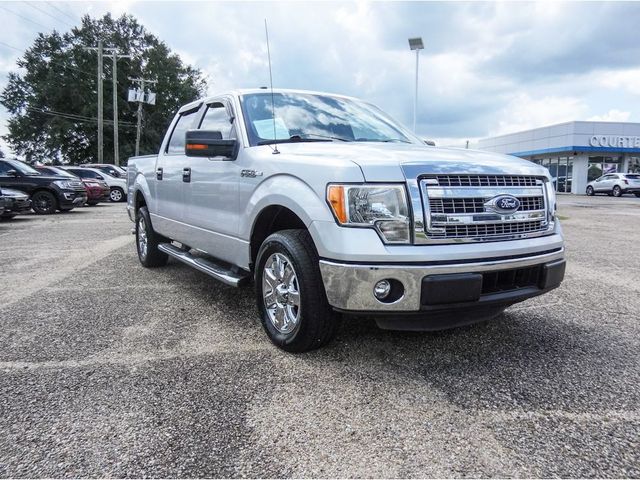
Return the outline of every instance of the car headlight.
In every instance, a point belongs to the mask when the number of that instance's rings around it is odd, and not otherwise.
[[[327,200],[338,222],[344,226],[375,228],[385,243],[410,243],[410,224],[405,186],[396,184],[356,185],[339,185],[333,184],[328,186],[327,193]]]
[[[63,189],[72,189],[74,188],[71,182],[70,181],[62,180],[58,180],[53,182],[56,185],[60,188]]]

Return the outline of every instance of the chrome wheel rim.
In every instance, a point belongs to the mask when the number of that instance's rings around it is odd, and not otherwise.
[[[148,247],[148,240],[146,230],[146,226],[144,218],[140,217],[138,221],[138,250],[140,255],[143,259],[146,258]]]
[[[262,286],[264,305],[270,322],[277,331],[284,334],[290,333],[297,327],[300,317],[300,297],[299,286],[296,273],[292,263],[286,256],[280,253],[274,253],[267,260],[264,266],[262,276]]]
[[[115,189],[110,192],[110,196],[111,200],[115,202],[119,202],[122,198],[122,194],[119,190]]]

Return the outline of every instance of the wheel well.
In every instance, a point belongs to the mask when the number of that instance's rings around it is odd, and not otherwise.
[[[277,205],[273,205],[262,210],[255,221],[250,240],[251,256],[251,264],[254,265],[261,245],[268,236],[277,231],[289,229],[306,229],[304,222],[292,211],[285,207]]]
[[[146,201],[142,192],[138,190],[135,195],[134,206],[135,208],[136,213],[141,207],[146,206]]]

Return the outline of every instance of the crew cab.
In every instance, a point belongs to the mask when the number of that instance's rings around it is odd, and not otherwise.
[[[21,191],[30,196],[32,210],[37,214],[54,214],[56,210],[69,211],[78,206],[82,206],[87,201],[87,193],[81,181],[55,175],[42,174],[31,166],[17,160],[1,159],[0,164],[0,186]]]
[[[272,342],[284,350],[297,352],[319,347],[332,338],[344,313],[372,316],[385,329],[436,330],[493,318],[513,304],[558,288],[565,272],[564,244],[552,181],[546,169],[521,159],[487,152],[430,146],[371,104],[346,96],[302,91],[257,89],[233,91],[189,103],[176,112],[157,155],[130,158],[128,165],[128,213],[135,226],[137,253],[143,267],[160,267],[172,257],[234,287],[254,280],[257,306],[264,329]]]

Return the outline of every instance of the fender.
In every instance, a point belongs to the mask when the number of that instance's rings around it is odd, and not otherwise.
[[[132,188],[133,194],[129,197],[133,207],[135,208],[135,196],[137,192],[141,192],[144,197],[149,213],[156,213],[156,199],[152,194],[146,177],[140,172],[136,172],[136,176]]]
[[[255,222],[261,211],[269,206],[280,205],[289,209],[299,217],[307,227],[314,221],[335,221],[324,198],[319,198],[317,194],[308,184],[297,177],[286,174],[277,174],[270,177],[257,186],[247,204],[245,220],[240,226],[240,238],[250,240]]]

